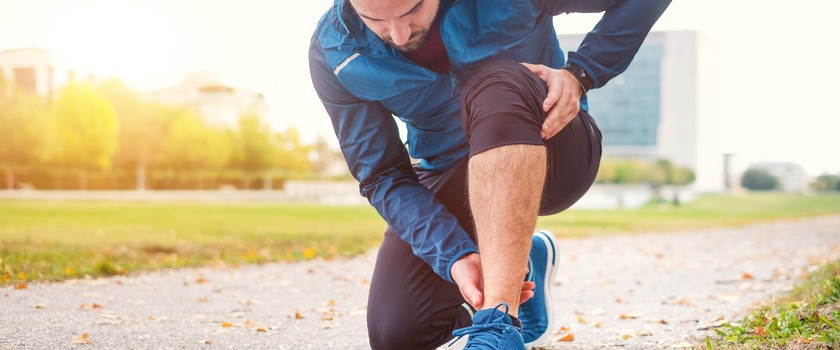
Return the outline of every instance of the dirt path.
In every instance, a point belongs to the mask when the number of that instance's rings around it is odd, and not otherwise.
[[[49,284],[30,284],[26,290],[0,289],[0,349],[45,349],[68,348],[110,349],[366,349],[365,312],[368,283],[374,259],[374,253],[352,259],[269,264],[261,266],[203,268],[158,272],[132,276]],[[558,307],[559,325],[570,329],[556,335],[549,349],[651,349],[678,348],[691,339],[710,334],[706,327],[742,317],[752,305],[790,288],[806,272],[825,261],[840,258],[840,216],[730,228],[701,230],[681,233],[629,235],[560,240],[560,267],[554,297]],[[557,341],[565,333],[575,334],[572,342]]]

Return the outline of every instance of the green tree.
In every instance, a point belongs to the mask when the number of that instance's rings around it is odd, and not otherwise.
[[[80,188],[87,189],[87,172],[91,170],[108,170],[111,165],[111,159],[117,148],[117,123],[116,114],[113,106],[100,91],[90,85],[75,83],[71,83],[63,88],[52,109],[51,117],[58,141],[57,148],[51,158],[52,162],[59,166],[69,169],[75,169],[80,171]]]
[[[296,175],[307,174],[311,174],[312,170],[312,163],[309,156],[313,148],[311,145],[306,145],[301,142],[299,132],[294,128],[289,128],[284,131],[275,134],[275,139],[278,146],[275,166],[281,173],[286,178]]]
[[[224,131],[213,128],[205,124],[201,118],[185,110],[180,110],[173,117],[166,137],[166,141],[161,150],[163,167],[174,171],[180,176],[191,174],[196,176],[199,180],[199,187],[201,187],[201,177],[209,173],[218,172],[227,164],[230,156],[230,142]]]
[[[817,191],[840,191],[840,175],[822,174],[815,179],[811,184],[811,188]]]
[[[258,116],[245,115],[238,118],[238,129],[229,131],[231,142],[232,152],[229,165],[243,173],[243,188],[250,188],[252,176],[268,176],[268,172],[276,165],[279,150],[274,136],[270,126],[263,122]]]
[[[118,149],[114,157],[115,166],[128,169],[134,169],[136,173],[135,189],[143,189],[147,188],[146,174],[149,167],[155,165],[160,161],[156,156],[162,147],[165,139],[159,135],[165,135],[168,127],[166,115],[173,114],[168,111],[169,107],[161,106],[145,101],[140,97],[140,93],[133,90],[117,79],[109,79],[100,84],[99,88],[109,101],[113,104],[118,121]]]
[[[741,185],[746,189],[758,191],[767,191],[776,189],[779,185],[779,180],[765,169],[753,168],[748,168],[741,177]]]
[[[6,80],[0,71],[0,134],[3,140],[0,149],[0,167],[5,168],[5,187],[13,190],[15,182],[15,169],[40,165],[45,160],[47,140],[44,136],[49,134],[49,126],[45,100],[34,94],[18,88],[11,82]]]

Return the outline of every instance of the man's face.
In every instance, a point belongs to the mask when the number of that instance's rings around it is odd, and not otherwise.
[[[403,52],[408,52],[416,50],[423,44],[434,21],[440,4],[440,0],[351,0],[352,5],[368,28],[384,41],[397,50]]]

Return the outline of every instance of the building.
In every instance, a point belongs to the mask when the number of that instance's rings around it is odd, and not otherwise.
[[[721,126],[719,112],[715,107],[715,47],[696,31],[668,31],[650,33],[626,72],[611,80],[605,87],[588,92],[590,111],[603,132],[604,157],[638,157],[650,159],[665,158],[677,165],[690,168],[696,172],[695,189],[702,192],[718,192],[724,190],[724,151],[716,136],[716,130]],[[584,34],[558,35],[562,48],[573,52],[583,39]]]
[[[71,69],[56,55],[50,51],[38,48],[18,48],[0,51],[0,72],[6,79],[14,82],[22,88],[47,98],[52,98],[57,91],[70,82],[78,80],[90,80],[94,78],[89,74],[81,74],[75,70]]]
[[[180,84],[151,92],[149,97],[157,102],[178,106],[186,106],[202,117],[210,125],[218,127],[236,127],[239,116],[246,115],[253,115],[266,119],[268,115],[268,106],[262,94],[242,89],[238,89],[222,84],[214,73],[207,71],[186,73],[184,80]]]

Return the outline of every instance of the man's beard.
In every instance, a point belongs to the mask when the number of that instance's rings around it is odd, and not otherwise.
[[[425,42],[427,38],[429,33],[429,29],[421,29],[421,30],[413,32],[410,37],[406,44],[402,45],[396,45],[390,37],[382,39],[389,45],[398,51],[403,53],[410,52],[414,51],[420,48]]]

